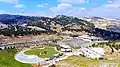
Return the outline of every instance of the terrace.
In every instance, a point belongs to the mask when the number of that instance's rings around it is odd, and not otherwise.
[[[81,47],[79,51],[82,52],[82,55],[86,56],[86,57],[95,59],[96,57],[98,59],[103,57],[104,53],[104,49],[102,48],[86,48],[82,47],[82,49]]]

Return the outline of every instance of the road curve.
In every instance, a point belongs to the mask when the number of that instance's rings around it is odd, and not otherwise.
[[[36,55],[26,55],[23,53],[28,50],[25,50],[25,51],[21,51],[15,55],[15,59],[20,62],[24,63],[33,64],[40,63],[44,63],[45,61],[45,59],[41,58],[40,58]]]

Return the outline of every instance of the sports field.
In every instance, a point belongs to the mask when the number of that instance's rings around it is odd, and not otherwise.
[[[58,53],[57,50],[56,52],[54,48],[45,48],[43,49],[32,49],[25,52],[23,52],[27,55],[36,55],[40,57],[41,58],[49,58],[53,56],[53,55]]]

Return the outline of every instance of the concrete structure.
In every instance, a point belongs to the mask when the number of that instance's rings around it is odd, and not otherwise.
[[[41,31],[47,31],[45,29],[35,26],[27,26],[27,28],[30,28],[34,30]]]
[[[21,51],[15,55],[15,59],[20,62],[24,63],[33,64],[37,64],[38,67],[40,66],[41,67],[48,67],[54,64],[58,61],[68,58],[68,56],[64,55],[59,56],[55,56],[51,58],[48,59],[44,58],[40,58],[36,55],[25,55],[24,52],[29,50],[28,48],[27,50]]]
[[[63,40],[58,42],[60,44],[67,45],[75,47],[87,47],[92,45],[93,44],[103,42],[107,42],[109,41],[104,41],[102,38],[98,37],[97,37],[86,35],[77,36],[76,34],[76,36],[72,35],[73,36],[75,37],[71,37],[70,35],[62,35],[62,36],[64,39]]]
[[[86,48],[82,47],[82,49],[81,47],[79,51],[82,52],[82,55],[85,56],[89,58],[93,58],[93,59],[97,58],[98,59],[103,57],[104,53],[104,49],[102,48]]]
[[[80,39],[86,40],[91,42],[94,41],[103,41],[103,39],[99,37],[96,37],[87,35],[83,35],[78,37]]]
[[[26,51],[23,51],[19,52],[19,53],[15,55],[15,59],[20,62],[24,63],[35,64],[42,63],[46,63],[45,59],[41,58],[37,57],[39,56],[33,55],[25,55],[24,52]]]
[[[72,48],[70,46],[66,45],[58,45],[56,46],[59,51],[64,52],[72,52]]]

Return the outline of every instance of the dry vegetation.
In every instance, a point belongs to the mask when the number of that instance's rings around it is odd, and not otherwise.
[[[57,63],[56,66],[57,67],[99,67],[99,60],[90,59],[80,56],[72,56],[64,60]]]

